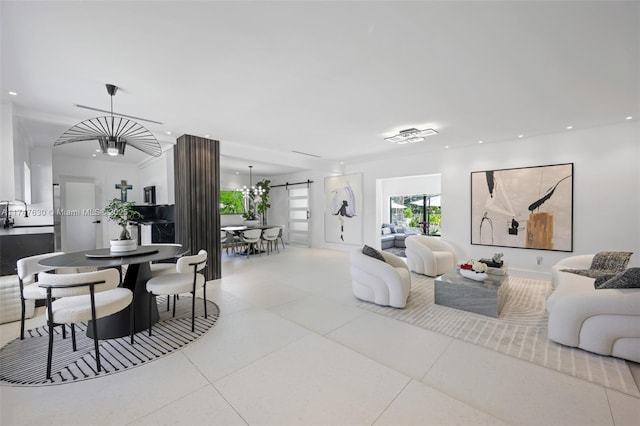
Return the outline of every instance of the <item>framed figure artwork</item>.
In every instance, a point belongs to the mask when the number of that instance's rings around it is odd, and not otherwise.
[[[362,244],[363,238],[362,192],[363,180],[362,173],[338,176],[326,177],[324,182],[325,198],[325,241],[333,243],[338,243],[358,245]]]
[[[506,247],[573,252],[573,163],[471,172],[471,244]]]

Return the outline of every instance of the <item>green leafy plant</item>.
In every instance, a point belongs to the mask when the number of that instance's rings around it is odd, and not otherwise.
[[[411,208],[410,207],[406,207],[404,211],[404,218],[409,219],[413,217],[413,212]]]
[[[268,202],[269,195],[270,189],[269,185],[271,181],[268,179],[264,179],[256,184],[256,186],[263,189],[261,196],[260,194],[260,199],[257,205],[257,212],[262,216],[263,220],[263,224],[266,224],[266,211],[272,206]]]
[[[257,218],[256,214],[251,205],[250,205],[249,209],[244,212],[242,216],[244,220],[257,220]]]
[[[242,201],[242,193],[238,191],[232,190],[220,190],[220,214],[241,214],[243,210]]]
[[[133,209],[133,204],[116,198],[112,199],[103,210],[103,214],[107,217],[108,220],[115,222],[123,228],[118,239],[121,240],[130,240],[131,236],[126,226],[127,226],[128,222],[133,220],[142,219],[143,217],[139,212]]]

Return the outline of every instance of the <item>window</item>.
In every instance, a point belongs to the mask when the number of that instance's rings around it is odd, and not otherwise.
[[[243,204],[242,193],[238,191],[232,190],[220,190],[220,214],[243,214]]]
[[[407,195],[391,196],[389,200],[391,222],[396,225],[406,226],[426,235],[440,235],[441,217],[440,194],[421,194],[419,195]]]

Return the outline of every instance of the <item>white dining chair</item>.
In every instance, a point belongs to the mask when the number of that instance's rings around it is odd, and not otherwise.
[[[175,318],[176,308],[176,296],[182,293],[192,293],[192,320],[191,331],[195,331],[195,307],[196,291],[203,287],[203,294],[205,318],[207,318],[206,291],[206,280],[203,274],[200,273],[206,266],[208,255],[205,250],[200,250],[197,255],[186,256],[180,257],[176,263],[176,273],[163,275],[151,279],[147,282],[146,287],[147,291],[152,295],[159,295],[174,296],[173,315]],[[152,336],[151,305],[155,298],[149,296],[149,336]]]
[[[260,254],[261,254],[261,241],[262,229],[249,229],[241,232],[241,240],[247,247],[246,251],[247,259],[251,253],[252,249]]]
[[[151,274],[151,278],[167,274],[171,274],[176,272],[176,262],[160,262],[158,263],[150,263]],[[151,246],[157,245],[158,246],[169,246],[182,247],[182,245],[177,243],[152,243]]]
[[[131,344],[134,344],[134,311],[132,303],[133,293],[129,289],[118,287],[120,280],[120,275],[117,269],[112,268],[93,272],[66,274],[57,274],[49,272],[40,272],[39,277],[39,286],[46,295],[47,310],[46,314],[49,337],[46,378],[51,380],[51,367],[53,351],[54,327],[70,324],[72,337],[72,349],[76,352],[75,324],[86,321],[92,321],[94,345],[97,371],[101,371],[99,348],[99,334],[96,320],[121,311],[130,305],[130,330]]]
[[[38,274],[41,272],[49,271],[55,268],[38,265],[38,261],[65,253],[60,252],[55,252],[53,253],[48,253],[27,257],[18,260],[16,267],[20,289],[21,311],[20,340],[24,340],[24,334],[25,322],[27,303],[34,303],[33,301],[46,299],[46,295],[42,293],[41,289],[38,286]]]
[[[285,245],[283,238],[283,234],[284,228],[285,227],[281,226],[279,228],[279,233],[276,241],[279,239],[282,245],[284,250],[286,248]],[[276,244],[277,246],[277,241]]]
[[[275,242],[275,247],[279,254],[279,250],[277,240],[280,231],[279,227],[270,228],[264,229],[262,234],[262,238],[267,244],[267,251],[268,255],[272,250]]]

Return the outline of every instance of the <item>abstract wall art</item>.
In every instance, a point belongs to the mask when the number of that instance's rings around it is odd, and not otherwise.
[[[471,244],[558,251],[573,252],[573,163],[471,172]]]
[[[363,234],[362,195],[362,174],[351,174],[325,178],[325,241],[333,243],[339,243],[359,245],[362,244]]]

